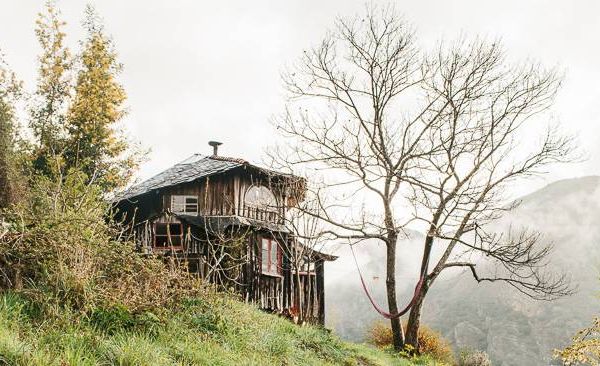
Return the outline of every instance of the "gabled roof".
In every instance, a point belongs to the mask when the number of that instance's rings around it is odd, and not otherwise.
[[[334,261],[339,257],[334,255],[320,251],[314,248],[309,247],[302,243],[303,242],[296,241],[295,244],[298,245],[305,254],[316,259],[320,259],[328,261]]]
[[[116,195],[112,202],[118,202],[124,200],[133,198],[157,189],[178,185],[184,183],[191,182],[201,178],[218,174],[243,166],[259,171],[265,174],[292,178],[294,176],[277,172],[254,165],[242,159],[219,156],[206,156],[199,154],[195,154],[190,157],[141,183],[133,186],[121,193]]]

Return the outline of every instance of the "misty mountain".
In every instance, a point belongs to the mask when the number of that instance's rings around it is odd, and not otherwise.
[[[453,345],[455,349],[472,348],[487,351],[496,366],[560,364],[552,359],[552,350],[565,345],[577,330],[589,324],[593,316],[600,313],[598,294],[600,287],[600,225],[600,177],[586,177],[558,181],[520,199],[521,204],[498,224],[504,226],[526,226],[544,233],[543,238],[553,244],[549,270],[567,272],[577,289],[577,294],[554,301],[533,301],[507,285],[499,283],[478,283],[465,271],[457,270],[434,284],[424,307],[424,323],[441,332]],[[328,324],[344,337],[357,341],[364,339],[366,331],[375,320],[383,320],[372,308],[361,287],[351,256],[342,251],[339,263],[331,264],[330,272],[341,273],[330,279],[326,287]],[[414,233],[409,240],[399,245],[398,274],[400,307],[410,298],[417,277],[419,258],[422,251],[422,236]],[[364,245],[359,250],[360,264],[369,286],[379,303],[385,307],[385,286],[384,249],[375,245]]]

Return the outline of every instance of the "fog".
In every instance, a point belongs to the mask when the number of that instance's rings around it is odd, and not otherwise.
[[[564,82],[552,112],[554,120],[561,122],[564,132],[575,134],[586,158],[577,163],[552,167],[543,178],[525,181],[511,188],[515,197],[534,192],[507,221],[528,224],[544,232],[557,248],[552,260],[557,270],[571,271],[579,294],[556,303],[530,302],[506,287],[478,286],[467,275],[458,273],[435,285],[425,309],[425,321],[443,332],[457,347],[470,346],[486,349],[500,365],[547,364],[551,349],[565,343],[577,328],[587,324],[596,306],[598,248],[600,200],[597,178],[569,180],[540,191],[535,191],[556,180],[600,174],[600,125],[597,110],[600,93],[600,2],[589,0],[574,3],[556,0],[485,2],[474,0],[452,1],[400,1],[392,2],[416,30],[423,47],[428,48],[441,39],[478,35],[503,41],[511,60],[536,60],[547,66],[558,66],[564,73]],[[279,73],[302,54],[303,50],[319,42],[338,16],[351,16],[364,11],[364,0],[306,1],[285,1],[179,2],[98,0],[91,2],[105,20],[106,29],[112,36],[125,72],[120,76],[128,96],[128,114],[121,125],[136,140],[151,151],[137,178],[144,180],[195,153],[209,153],[208,140],[223,140],[222,154],[261,163],[265,148],[280,141],[269,120],[284,108],[285,100]],[[328,324],[349,339],[362,339],[367,326],[380,317],[371,307],[363,291],[347,244],[333,242],[329,250],[340,257],[326,267]],[[10,66],[25,83],[26,89],[32,91],[36,77],[36,56],[39,51],[33,32],[36,13],[42,9],[42,1],[4,1],[0,15],[0,48]],[[417,279],[423,237],[416,233],[399,245],[398,274],[400,307],[408,300]],[[377,300],[384,306],[383,245],[367,241],[356,247],[360,266]],[[83,31],[80,25],[85,2],[65,0],[57,2],[65,19],[68,44],[76,53]],[[516,343],[514,334],[533,343]],[[532,136],[526,134],[519,137],[526,144]]]
[[[107,32],[112,35],[124,69],[122,81],[127,92],[129,113],[123,123],[124,128],[145,147],[152,150],[138,176],[143,180],[196,153],[209,153],[208,140],[219,140],[225,143],[221,148],[223,154],[260,162],[265,148],[278,139],[269,122],[270,118],[282,110],[285,100],[280,79],[282,69],[299,58],[303,50],[317,43],[331,27],[336,16],[352,16],[365,11],[364,0],[304,1],[259,1],[201,2],[188,0],[173,2],[130,0],[90,0],[104,20]],[[373,1],[384,6],[391,2],[415,28],[422,44],[428,48],[441,39],[452,39],[462,34],[502,39],[511,57],[516,60],[533,59],[549,66],[557,65],[565,71],[564,85],[556,101],[555,118],[563,122],[565,130],[578,134],[589,159],[583,163],[553,168],[543,180],[535,180],[518,187],[523,195],[557,179],[600,173],[600,147],[596,142],[600,127],[596,112],[597,102],[600,98],[600,50],[595,45],[600,44],[600,3],[592,0],[578,1],[576,6],[568,2],[553,0],[486,2],[474,0],[443,1],[439,0],[415,1]],[[35,80],[35,60],[38,49],[33,30],[36,14],[42,7],[41,1],[4,1],[0,15],[0,48],[9,64],[31,91]],[[67,42],[75,52],[83,33],[81,23],[85,2],[74,0],[58,0],[58,5],[66,22]]]
[[[600,219],[600,176],[559,181],[522,198],[521,206],[496,225],[496,231],[509,227],[527,227],[543,232],[544,243],[551,243],[554,248],[546,270],[556,273],[564,272],[571,278],[573,286],[577,288],[576,294],[553,302],[531,300],[508,285],[495,283],[476,284],[468,271],[457,270],[447,274],[442,281],[434,283],[424,308],[424,323],[438,330],[451,341],[456,350],[464,348],[481,349],[488,352],[497,365],[546,365],[552,362],[561,364],[551,358],[552,350],[565,345],[577,330],[587,325],[597,313],[600,270],[600,229],[597,224]],[[346,275],[326,278],[327,324],[345,337],[357,341],[364,340],[367,331],[374,321],[385,320],[372,308],[361,287],[353,263],[347,259],[328,264],[326,271],[346,270]],[[400,302],[408,302],[417,278],[419,258],[423,245],[416,235],[414,239],[399,243],[398,269]],[[360,249],[359,257],[366,281],[380,304],[385,305],[383,262],[384,251],[376,245],[365,245]]]

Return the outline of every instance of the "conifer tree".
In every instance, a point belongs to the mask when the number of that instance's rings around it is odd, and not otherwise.
[[[65,43],[65,34],[62,30],[66,23],[59,19],[60,13],[53,2],[49,1],[45,6],[45,11],[38,14],[35,33],[42,50],[38,59],[39,65],[37,85],[33,100],[33,106],[30,112],[30,125],[36,144],[33,154],[33,167],[39,174],[50,175],[52,170],[56,168],[49,165],[59,162],[65,142],[65,124],[66,112],[70,97],[72,86],[71,79],[72,57]]]
[[[80,58],[80,68],[77,75],[74,100],[69,109],[67,125],[69,136],[65,157],[68,166],[80,169],[91,179],[104,188],[109,190],[125,185],[131,175],[131,171],[137,164],[132,155],[127,156],[129,144],[116,125],[125,116],[124,102],[127,95],[117,79],[123,67],[117,60],[117,55],[112,41],[104,32],[103,27],[93,9],[88,5],[84,24],[87,29],[87,38],[83,43]]]
[[[19,178],[16,154],[16,128],[14,103],[20,92],[21,86],[13,73],[9,71],[0,54],[0,210],[1,210],[16,202],[19,194],[19,188],[24,182]]]

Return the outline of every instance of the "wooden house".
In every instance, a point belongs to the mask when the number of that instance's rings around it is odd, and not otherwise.
[[[215,152],[212,156],[194,155],[151,178],[127,190],[115,200],[116,213],[129,226],[130,237],[143,253],[157,253],[184,262],[190,270],[208,281],[235,291],[246,301],[258,304],[260,308],[293,316],[299,314],[308,322],[324,324],[324,263],[337,258],[304,245],[297,240],[286,223],[286,212],[304,198],[305,179],[259,167],[241,159],[224,157],[217,154],[218,143],[211,142]]]

